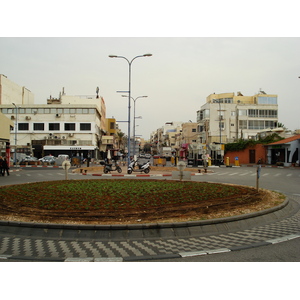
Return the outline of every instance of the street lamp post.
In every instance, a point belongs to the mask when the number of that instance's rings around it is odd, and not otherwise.
[[[15,103],[11,103],[15,106],[16,113],[15,128],[15,147],[14,160],[14,164],[16,167],[17,161],[17,135],[18,119],[18,108],[16,104]]]
[[[136,128],[135,121],[136,117],[135,110],[136,100],[140,98],[146,98],[149,96],[140,96],[134,99],[132,96],[131,98],[134,102],[134,107],[133,122],[133,137],[134,141],[133,154],[134,157],[135,153],[135,149],[136,145],[135,136],[136,138],[135,131],[135,126]],[[122,95],[122,97],[127,97],[126,95]]]
[[[153,55],[151,54],[143,54],[145,55],[140,55],[135,57],[130,61],[125,57],[124,56],[110,55],[108,56],[111,58],[122,58],[126,60],[129,66],[129,79],[128,98],[128,157],[127,159],[128,163],[128,167],[130,163],[130,118],[131,100],[131,67],[132,63],[136,58],[143,57],[148,57]]]
[[[219,125],[220,139],[220,146],[222,142],[221,133],[221,122],[222,118],[221,111],[220,99],[218,100],[219,106]]]

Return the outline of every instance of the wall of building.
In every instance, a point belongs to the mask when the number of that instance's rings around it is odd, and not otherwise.
[[[6,76],[1,74],[0,77],[0,105],[3,104],[11,104],[13,103],[21,105],[24,104],[33,104],[34,102],[34,94],[29,90],[28,89],[17,84],[8,79]]]
[[[0,127],[0,140],[6,141],[10,141],[10,137],[11,127],[15,126],[14,125],[14,122],[12,121],[3,114],[0,111],[0,122],[1,126]]]
[[[231,166],[235,164],[235,158],[238,157],[239,163],[240,164],[244,164],[257,163],[258,159],[262,159],[264,164],[265,163],[267,162],[267,151],[265,146],[261,144],[257,144],[257,145],[252,146],[243,150],[237,151],[235,151],[225,152],[224,158],[224,162],[226,162],[226,158],[229,157],[230,162]],[[250,151],[254,151],[255,155],[254,156],[254,162],[250,162]]]

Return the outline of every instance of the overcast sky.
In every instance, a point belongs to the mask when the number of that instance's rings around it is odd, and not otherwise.
[[[100,87],[100,94],[105,100],[107,111],[107,117],[115,117],[117,121],[126,121],[128,117],[128,100],[116,91],[128,91],[128,64],[125,59],[107,57],[111,54],[124,56],[130,60],[136,56],[151,53],[152,57],[136,58],[132,64],[132,97],[149,96],[136,101],[136,115],[143,118],[136,120],[136,134],[148,139],[151,132],[171,121],[196,121],[196,113],[205,102],[208,95],[212,93],[241,92],[246,96],[253,96],[261,89],[267,93],[278,95],[279,119],[287,128],[293,130],[299,128],[300,92],[300,37],[276,37],[277,33],[283,36],[283,24],[295,19],[291,16],[286,22],[281,16],[280,23],[273,10],[272,18],[264,18],[267,29],[276,28],[275,33],[267,30],[260,24],[258,30],[253,26],[260,23],[261,18],[252,14],[257,12],[256,8],[247,7],[248,15],[240,11],[232,11],[222,19],[219,10],[214,10],[214,18],[201,11],[200,15],[189,7],[189,16],[182,7],[173,5],[174,14],[164,15],[168,10],[168,6],[161,6],[157,14],[150,5],[147,9],[148,15],[131,12],[129,24],[126,14],[131,9],[124,6],[117,10],[112,4],[107,4],[112,12],[112,20],[100,9],[95,11],[78,7],[76,12],[80,17],[70,19],[69,6],[54,10],[49,7],[50,15],[46,19],[37,14],[33,16],[38,20],[27,22],[32,19],[20,12],[15,16],[18,20],[23,18],[22,24],[7,34],[3,30],[0,39],[0,73],[5,75],[12,81],[31,90],[35,96],[35,103],[44,104],[49,96],[57,97],[64,86],[67,95],[96,95],[96,88]],[[234,31],[227,36],[259,36],[263,35],[271,37],[222,37],[225,33],[221,30],[229,24]],[[6,28],[11,28],[14,23],[11,18],[6,18]],[[203,34],[203,27],[212,37],[192,37]],[[110,35],[104,28],[111,28],[114,20],[118,20]],[[127,123],[119,123],[121,129],[127,134]],[[252,30],[238,31],[246,23]],[[96,31],[103,37],[75,37],[78,36],[97,36]],[[278,13],[282,13],[284,9],[277,5]],[[83,27],[88,21],[93,25],[87,28]],[[25,4],[21,1],[19,5],[25,9]],[[45,27],[40,32],[39,23]],[[289,9],[288,13],[293,14],[293,10]],[[28,27],[30,34],[25,33]],[[25,27],[25,32],[19,30]]]

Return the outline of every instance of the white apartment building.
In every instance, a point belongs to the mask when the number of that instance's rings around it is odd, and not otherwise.
[[[207,97],[206,102],[197,113],[197,117],[199,137],[198,142],[207,144],[214,143],[220,143],[222,144],[236,141],[241,138],[246,139],[253,139],[256,137],[257,133],[265,129],[271,129],[277,127],[278,119],[278,112],[277,95],[271,94],[267,94],[263,92],[257,94],[253,96],[243,96],[239,91],[237,95],[233,93],[212,94]]]
[[[105,128],[106,124],[105,120],[106,106],[103,98],[98,96],[66,96],[63,89],[58,98],[51,98],[47,100],[47,104],[33,104],[33,96],[31,92],[24,98],[25,93],[15,91],[20,90],[26,91],[6,79],[3,82],[3,75],[1,75],[0,98],[0,111],[7,117],[14,122],[14,127],[11,131],[10,136],[10,141],[12,156],[16,155],[19,160],[22,154],[31,155],[39,158],[50,154],[54,156],[61,154],[68,154],[70,157],[75,156],[87,157],[87,155],[96,159],[100,158],[101,152],[105,153],[106,149],[105,138],[106,131]]]
[[[224,154],[224,144],[228,143],[232,143],[240,139],[255,139],[258,133],[266,129],[271,129],[277,127],[278,119],[278,112],[277,95],[269,94],[262,91],[253,96],[245,96],[240,92],[236,94],[232,93],[212,94],[207,97],[206,102],[197,113],[198,133],[198,141],[193,156],[198,159],[204,154],[208,153],[211,157],[213,162],[217,164],[223,160]]]

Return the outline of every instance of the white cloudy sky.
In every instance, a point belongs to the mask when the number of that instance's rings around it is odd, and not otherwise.
[[[208,94],[240,91],[245,95],[252,96],[261,89],[267,93],[278,94],[279,104],[279,121],[292,130],[300,127],[299,115],[300,79],[300,39],[295,33],[285,36],[275,14],[268,22],[270,26],[265,29],[262,25],[252,33],[252,24],[257,24],[260,17],[238,12],[224,16],[224,22],[218,23],[220,15],[206,17],[204,22],[199,22],[205,14],[202,10],[196,12],[191,9],[181,11],[181,7],[177,5],[177,14],[167,15],[168,7],[164,6],[162,11],[147,10],[148,14],[125,14],[131,11],[122,6],[118,10],[111,4],[106,7],[113,10],[112,19],[118,21],[110,35],[103,28],[109,28],[114,23],[100,9],[96,13],[89,9],[82,11],[80,6],[76,12],[83,18],[72,19],[67,11],[68,7],[63,6],[61,10],[50,10],[50,16],[46,20],[37,16],[37,22],[43,24],[47,30],[41,32],[36,22],[27,23],[28,18],[24,18],[25,34],[18,26],[8,34],[3,31],[0,40],[0,72],[19,85],[25,86],[34,93],[36,103],[45,103],[50,94],[56,98],[64,86],[67,95],[95,95],[96,87],[100,87],[100,95],[105,99],[108,118],[113,116],[121,122],[128,119],[128,101],[116,91],[128,90],[128,63],[123,59],[112,59],[107,56],[113,54],[124,56],[130,60],[140,54],[151,53],[153,57],[137,58],[132,65],[132,98],[147,94],[148,98],[136,100],[136,116],[143,116],[137,120],[136,134],[147,139],[152,131],[171,121],[196,121],[196,112],[205,102]],[[211,27],[211,37],[197,31],[193,25]],[[234,31],[227,36],[221,29],[227,24]],[[127,134],[127,123],[120,123],[121,129]],[[247,31],[239,31],[241,24],[248,24]],[[65,26],[55,27],[62,19],[66,19]],[[84,28],[88,20],[93,26]],[[181,22],[188,23],[187,27],[180,26]],[[140,27],[145,28],[145,38]],[[256,13],[256,9],[252,8],[250,13]],[[128,15],[132,22],[127,24]],[[190,14],[191,18],[186,15],[187,10]],[[228,22],[233,17],[234,23]],[[284,37],[276,37],[277,33]],[[276,31],[268,30],[275,27]],[[88,18],[83,14],[88,12]],[[8,22],[13,23],[10,18]]]

